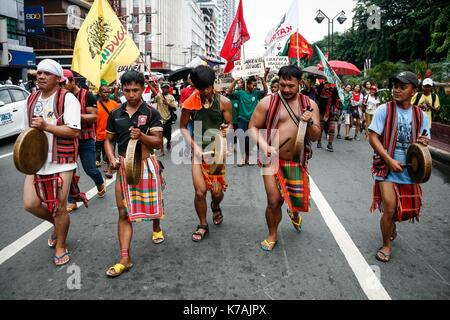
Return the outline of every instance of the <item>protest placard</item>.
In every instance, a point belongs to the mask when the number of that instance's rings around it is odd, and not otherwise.
[[[241,60],[235,61],[235,67],[232,73],[233,79],[242,78],[246,78],[252,76],[263,76],[265,73],[264,60],[261,56],[261,58],[257,58]]]
[[[265,66],[266,68],[270,68],[270,72],[278,72],[281,67],[289,65],[289,58],[286,56],[272,56],[264,58]]]
[[[216,89],[227,88],[232,84],[233,80],[233,78],[230,73],[223,73],[224,69],[220,69],[216,71],[215,85],[214,83],[214,85]]]
[[[120,77],[126,72],[132,70],[134,70],[138,72],[144,73],[145,69],[145,64],[143,63],[133,63],[135,64],[127,65],[121,65],[117,66],[117,75],[116,79],[118,84],[120,81]]]

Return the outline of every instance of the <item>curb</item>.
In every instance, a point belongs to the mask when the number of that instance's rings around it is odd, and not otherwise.
[[[445,164],[450,164],[450,153],[441,149],[434,147],[429,145],[428,147],[430,152],[432,156],[432,158],[434,158],[441,161],[447,163]]]

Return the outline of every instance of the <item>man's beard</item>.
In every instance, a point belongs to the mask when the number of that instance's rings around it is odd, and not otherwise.
[[[282,96],[287,100],[291,100],[297,96],[298,92],[298,91],[294,93],[290,93],[287,95],[281,92]]]

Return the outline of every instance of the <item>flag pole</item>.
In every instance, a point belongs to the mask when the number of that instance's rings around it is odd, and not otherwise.
[[[297,42],[296,40],[297,52],[297,66],[300,67],[300,59],[299,44],[299,36],[298,27],[297,29],[296,34],[296,38]]]

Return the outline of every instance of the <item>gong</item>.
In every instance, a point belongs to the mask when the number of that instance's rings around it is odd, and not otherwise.
[[[424,183],[428,181],[431,175],[432,163],[432,158],[428,147],[421,143],[412,143],[407,150],[406,159],[407,164],[406,165],[409,174],[412,180],[417,183]]]
[[[227,140],[223,137],[221,132],[218,132],[214,137],[213,150],[211,151],[203,152],[203,156],[210,156],[214,158],[213,163],[209,167],[209,174],[214,175],[220,174],[224,165],[226,161],[227,151]]]
[[[141,148],[142,150],[141,142],[136,139],[130,139],[127,148],[125,158],[125,170],[127,183],[131,185],[135,185],[139,183],[141,178],[142,160],[142,155]]]
[[[41,130],[34,128],[29,128],[22,132],[18,137],[14,145],[13,155],[14,163],[17,169],[23,173],[30,175],[35,174],[43,167],[48,155],[48,140],[46,134]]]
[[[293,157],[294,161],[298,160],[298,162],[301,162],[301,155],[304,148],[304,142],[308,123],[304,121],[300,121],[296,137],[295,144],[294,142]]]

